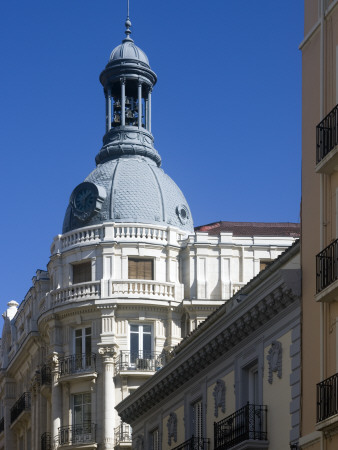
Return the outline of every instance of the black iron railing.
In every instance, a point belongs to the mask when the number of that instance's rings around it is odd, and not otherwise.
[[[267,440],[267,407],[262,405],[247,404],[236,412],[224,419],[214,424],[214,450],[226,450],[246,440]]]
[[[45,364],[41,369],[41,384],[44,385],[50,385],[52,380],[51,372],[51,368],[49,365]]]
[[[11,423],[13,423],[23,411],[30,411],[31,407],[31,395],[29,392],[25,392],[15,403],[11,409],[10,412]]]
[[[96,424],[88,422],[84,422],[83,424],[61,427],[58,430],[59,445],[72,445],[83,444],[88,443],[88,444],[96,442]]]
[[[115,445],[117,445],[122,442],[123,443],[131,442],[132,440],[132,430],[130,425],[125,423],[121,423],[118,427],[116,427],[114,431],[115,439]]]
[[[91,371],[96,371],[96,354],[76,354],[75,355],[71,355],[59,359],[59,370],[61,376],[68,375],[80,372]]]
[[[200,437],[196,437],[192,436],[191,438],[173,449],[174,450],[208,450],[209,446],[209,439]]]
[[[46,432],[41,435],[41,450],[52,450],[52,441],[51,434]]]
[[[336,414],[338,414],[338,374],[336,374],[317,384],[317,423]]]
[[[324,249],[316,256],[316,292],[318,293],[338,279],[338,239],[330,244]]]
[[[117,372],[129,370],[150,371],[158,371],[164,366],[165,362],[165,356],[163,353],[147,352],[139,352],[121,351],[117,359],[116,366]]]
[[[4,430],[4,419],[3,417],[0,421],[0,432],[1,434]]]
[[[316,130],[316,163],[318,164],[338,143],[338,105],[336,105],[328,115],[317,125]]]

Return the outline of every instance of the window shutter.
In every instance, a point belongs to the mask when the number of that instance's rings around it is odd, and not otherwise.
[[[128,279],[132,279],[153,280],[153,260],[149,259],[140,259],[128,258]]]

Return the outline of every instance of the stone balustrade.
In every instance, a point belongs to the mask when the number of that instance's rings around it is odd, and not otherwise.
[[[51,292],[52,306],[56,306],[56,305],[71,301],[82,300],[96,299],[100,298],[100,282],[92,282],[82,283],[70,286],[66,288],[60,289],[55,290]]]
[[[123,281],[119,280],[120,281],[112,281],[112,297],[123,298],[143,298],[172,300],[175,299],[175,286],[173,283],[161,282],[150,280],[127,280]]]

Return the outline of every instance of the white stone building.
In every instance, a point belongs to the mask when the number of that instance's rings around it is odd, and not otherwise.
[[[151,93],[157,79],[144,52],[138,48],[130,37],[130,19],[126,23],[126,38],[113,51],[100,77],[106,97],[106,132],[101,150],[96,157],[96,169],[72,192],[65,217],[62,234],[53,239],[49,264],[46,271],[38,270],[32,284],[21,304],[11,301],[5,314],[1,346],[0,400],[0,450],[97,449],[125,448],[131,445],[130,428],[121,423],[114,406],[166,364],[167,355],[179,342],[213,311],[227,300],[268,262],[280,255],[299,235],[299,226],[295,224],[276,224],[263,224],[238,235],[236,231],[239,224],[228,224],[226,231],[216,234],[200,231],[195,233],[190,209],[181,191],[160,167],[161,159],[154,147],[151,131]]]

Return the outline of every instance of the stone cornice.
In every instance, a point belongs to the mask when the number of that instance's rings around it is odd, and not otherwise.
[[[176,390],[186,382],[195,376],[213,362],[225,354],[281,312],[291,305],[299,302],[299,297],[283,282],[257,302],[250,302],[252,306],[237,316],[233,315],[228,320],[224,312],[217,322],[224,321],[229,322],[222,325],[220,333],[212,335],[208,342],[195,346],[193,342],[176,355],[174,348],[173,358],[164,369],[156,374],[144,385],[139,388],[140,394],[134,393],[132,400],[128,397],[116,407],[123,421],[130,423],[134,421],[146,411],[150,410],[153,406]]]

